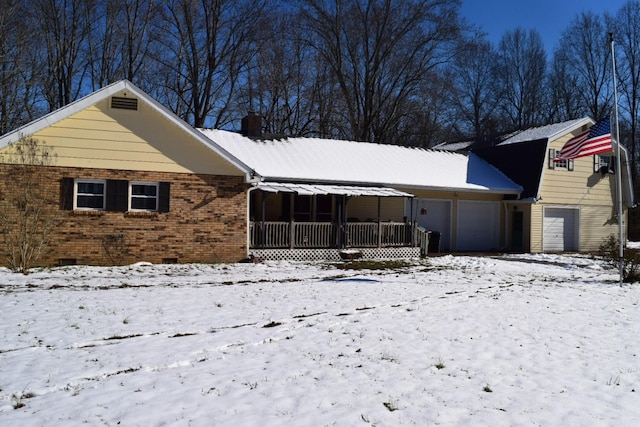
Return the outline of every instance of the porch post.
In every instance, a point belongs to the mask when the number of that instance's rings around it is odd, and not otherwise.
[[[336,246],[339,250],[341,247],[343,238],[342,237],[344,232],[343,227],[342,215],[343,207],[343,196],[336,197],[337,205],[337,229],[336,242]]]
[[[261,191],[260,194],[261,194],[262,208],[261,223],[262,221],[261,228],[261,236],[260,247],[265,247],[266,245],[266,230],[265,226],[266,218],[266,199],[267,197],[264,191]]]
[[[382,243],[382,235],[381,214],[381,198],[379,195],[377,198],[377,220],[378,224],[377,241],[377,247],[381,249]]]
[[[416,221],[415,221],[413,212],[414,202],[413,204],[414,198],[412,197],[409,198],[410,206],[410,215],[409,219],[410,223],[410,231],[411,235],[410,239],[412,247],[415,247],[417,243],[416,238]]]
[[[289,235],[290,239],[289,246],[290,249],[294,249],[295,245],[294,243],[295,241],[295,224],[294,213],[295,193],[290,193],[290,225],[289,223],[290,230]]]

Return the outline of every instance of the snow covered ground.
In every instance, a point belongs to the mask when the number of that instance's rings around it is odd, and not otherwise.
[[[627,426],[640,424],[640,285],[618,286],[616,272],[585,256],[530,255],[500,258],[447,256],[412,261],[408,267],[385,270],[344,270],[338,264],[277,262],[228,265],[135,265],[115,268],[69,267],[34,271],[28,277],[0,269],[0,426],[46,425],[201,426],[264,426],[537,425],[604,425]]]

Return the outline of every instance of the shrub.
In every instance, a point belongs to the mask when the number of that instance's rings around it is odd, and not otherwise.
[[[628,249],[624,251],[623,262],[623,281],[626,283],[631,283],[640,281],[640,254],[638,251]],[[611,268],[619,269],[619,264],[620,260],[619,253],[619,240],[612,234],[600,245],[599,254]]]
[[[0,188],[0,227],[2,231],[4,251],[8,263],[13,270],[26,274],[47,248],[50,234],[58,223],[57,216],[56,194],[50,186],[55,182],[50,167],[55,163],[56,155],[46,144],[31,137],[23,137],[11,145],[0,158],[0,162],[8,164],[2,179],[2,188]]]

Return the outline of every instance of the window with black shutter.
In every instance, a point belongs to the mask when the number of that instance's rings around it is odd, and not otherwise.
[[[74,209],[85,210],[105,210],[106,180],[86,179],[76,179],[74,189]]]
[[[82,210],[102,210],[118,212],[136,211],[157,212],[169,212],[170,182],[147,182],[120,180],[109,180],[73,178],[62,178],[60,186],[60,209],[69,210],[75,209]]]

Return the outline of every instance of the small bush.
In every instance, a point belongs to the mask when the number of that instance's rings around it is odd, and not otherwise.
[[[624,251],[623,262],[623,281],[626,283],[631,283],[640,281],[640,254],[638,251],[628,249]],[[619,269],[619,247],[618,240],[614,235],[610,235],[600,246],[599,250],[599,254],[611,268]]]
[[[127,254],[127,238],[125,234],[109,234],[102,237],[102,245],[105,253],[112,265],[121,265],[124,258]]]

